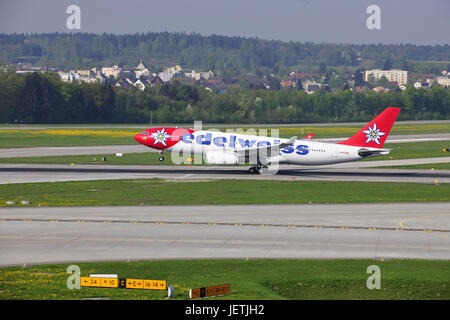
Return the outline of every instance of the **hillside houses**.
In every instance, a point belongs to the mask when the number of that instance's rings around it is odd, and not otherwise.
[[[149,69],[145,66],[141,60],[137,66],[132,69],[122,68],[117,65],[103,67],[100,69],[95,68],[87,69],[71,70],[67,72],[60,70],[56,72],[62,81],[67,82],[79,81],[89,83],[107,83],[112,85],[117,88],[127,89],[133,86],[143,91],[148,86],[156,84],[163,84],[164,82],[158,75],[150,73]]]
[[[18,63],[16,67],[16,73],[43,72],[55,72],[63,82],[71,82],[100,83],[110,85],[118,89],[136,88],[142,90],[160,84],[164,84],[176,80],[189,85],[199,85],[210,91],[218,93],[226,92],[230,86],[236,86],[244,89],[263,90],[303,90],[307,93],[311,94],[320,90],[334,92],[347,89],[354,90],[371,90],[381,93],[390,90],[405,90],[409,86],[419,89],[428,89],[437,85],[450,88],[450,80],[449,73],[445,70],[437,74],[409,73],[405,70],[394,69],[390,70],[371,69],[367,70],[362,69],[352,70],[329,70],[325,73],[302,72],[302,71],[286,73],[282,76],[270,73],[241,73],[237,70],[234,74],[221,71],[218,76],[212,71],[198,71],[193,69],[185,70],[179,65],[170,66],[158,72],[162,69],[153,71],[141,60],[133,67],[114,65],[72,70],[67,71],[44,67],[37,67],[30,64]],[[360,80],[356,80],[360,74]]]
[[[96,82],[105,83],[107,78],[101,71],[97,70],[97,68],[94,68],[90,69],[70,70],[69,72],[59,71],[57,73],[62,81],[68,82],[79,81],[83,82],[92,83]]]

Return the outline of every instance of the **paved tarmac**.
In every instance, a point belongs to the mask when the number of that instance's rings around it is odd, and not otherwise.
[[[296,180],[339,181],[361,181],[384,182],[450,183],[450,170],[384,169],[380,168],[372,169],[369,167],[450,162],[450,156],[440,158],[433,158],[379,161],[364,161],[322,166],[296,166],[282,165],[265,175],[249,174],[247,166],[169,166],[163,165],[145,166],[123,165],[77,165],[35,164],[0,164],[0,184],[38,182],[75,181],[111,179],[128,179],[159,178],[169,180],[197,180],[230,179]]]
[[[318,258],[322,259],[341,258],[391,259],[396,258],[423,259],[450,259],[450,203],[396,203],[392,204],[262,205],[228,205],[96,207],[0,208],[0,266],[14,265],[79,262],[83,261],[167,259],[266,258]]]
[[[41,147],[19,148],[6,148],[0,149],[0,158],[30,157],[62,156],[79,155],[94,155],[124,153],[122,154],[136,153],[157,152],[157,150],[138,144],[132,144],[128,145],[85,146],[57,147]]]

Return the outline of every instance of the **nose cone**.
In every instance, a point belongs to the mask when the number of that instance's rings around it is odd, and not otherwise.
[[[135,134],[134,138],[136,141],[142,144],[143,143],[143,139],[144,135],[140,133],[136,135]]]

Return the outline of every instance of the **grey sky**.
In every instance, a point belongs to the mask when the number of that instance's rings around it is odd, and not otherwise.
[[[10,33],[71,32],[66,26],[67,17],[66,8],[73,3],[81,8],[81,29],[74,32],[111,33],[125,33],[170,31],[171,32],[195,32],[205,35],[216,34],[232,36],[236,35],[240,36],[303,42],[356,43],[403,43],[426,44],[450,44],[450,0],[225,0],[119,0],[0,0],[0,32]],[[366,21],[369,16],[366,12],[367,6],[374,4],[381,8],[381,30],[369,30],[366,25]]]

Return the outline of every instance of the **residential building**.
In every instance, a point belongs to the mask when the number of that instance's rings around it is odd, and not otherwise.
[[[296,81],[292,80],[281,80],[281,87],[286,88],[293,87],[291,88],[296,88],[297,86],[297,85]]]
[[[390,90],[387,88],[382,87],[384,86],[378,86],[372,89],[372,90],[377,93],[384,92],[386,92]]]
[[[398,85],[406,85],[407,83],[407,79],[408,75],[406,70],[395,69],[387,70],[376,69],[373,69],[365,71],[365,81],[368,82],[372,76],[374,81],[378,81],[380,79],[384,76],[388,81],[393,81],[397,82]]]
[[[150,82],[151,82],[152,85],[157,84],[164,84],[163,80],[158,76],[153,76],[153,77]]]
[[[318,83],[314,81],[307,80],[303,82],[303,87],[305,91],[309,94],[311,94],[317,91],[321,88],[322,84]]]
[[[141,59],[140,62],[136,67],[135,70],[135,75],[138,80],[141,76],[142,76],[146,77],[150,75],[150,73],[148,69],[145,66],[142,61]]]
[[[73,82],[75,79],[73,74],[69,72],[59,71],[57,73],[62,81],[65,82]]]
[[[130,85],[128,82],[122,79],[119,79],[114,85],[114,87],[124,89],[128,89]]]
[[[173,73],[164,71],[165,72],[161,72],[157,75],[162,79],[163,82],[167,82],[171,80],[173,77],[174,76]]]
[[[214,73],[212,71],[204,72],[197,72],[194,70],[190,71],[192,72],[187,72],[183,73],[188,77],[197,80],[197,81],[202,80],[208,80],[213,77],[214,77]]]
[[[102,67],[101,72],[108,78],[111,76],[117,79],[121,71],[121,68],[118,67],[118,65],[114,65],[111,67]]]
[[[177,65],[176,66],[165,69],[164,71],[170,72],[172,73],[176,76],[178,76],[182,75],[183,71],[181,66]]]
[[[429,87],[429,83],[427,82],[420,81],[416,81],[415,83],[414,81],[414,86],[416,89],[420,89],[420,88],[424,89],[428,89]]]
[[[175,67],[171,67],[166,69],[162,72],[161,71],[158,75],[162,80],[163,82],[167,82],[171,80],[174,77],[178,77],[183,75],[184,74],[182,69],[181,66],[177,65]]]
[[[435,80],[437,83],[438,84],[445,87],[450,87],[450,78],[447,76],[438,76],[440,77],[436,77]]]
[[[81,70],[76,70],[74,73],[76,81],[77,80],[85,81],[89,80],[94,73],[91,69],[79,69]]]
[[[133,85],[142,91],[144,91],[147,85],[151,85],[150,84],[146,79],[138,79]]]
[[[200,72],[195,72],[197,71],[193,70],[190,72],[185,72],[185,76],[193,79],[197,81],[201,80],[201,76]]]
[[[214,73],[210,70],[206,72],[200,72],[201,78],[202,78],[206,80],[208,80],[214,77]]]

